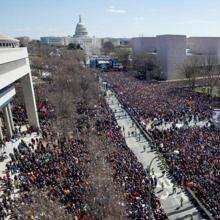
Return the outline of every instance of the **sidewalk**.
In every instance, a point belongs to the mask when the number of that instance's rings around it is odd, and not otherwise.
[[[21,141],[22,138],[27,144],[31,142],[31,138],[37,138],[37,137],[39,138],[35,132],[30,135],[26,135],[25,137],[22,137],[15,141],[16,140],[12,141],[6,143],[6,146],[4,151],[6,152],[7,158],[3,161],[0,162],[0,177],[3,177],[5,175],[6,165],[10,160],[10,158],[9,154],[12,153],[13,153],[13,149],[18,147],[18,146]]]
[[[176,193],[173,194],[173,184],[171,180],[167,174],[162,177],[162,164],[159,158],[154,161],[152,165],[153,171],[152,175],[156,177],[158,181],[157,187],[155,188],[155,192],[156,196],[161,200],[161,204],[168,216],[170,220],[185,219],[191,219],[192,214],[194,220],[202,220],[202,217],[196,208],[191,202],[188,197],[185,193],[180,187],[176,187]],[[150,162],[157,154],[151,151],[151,150],[146,139],[142,135],[140,140],[137,141],[136,137],[132,136],[128,136],[128,132],[135,132],[140,133],[139,129],[138,129],[135,124],[132,128],[132,121],[128,114],[125,118],[125,111],[121,108],[117,99],[110,91],[107,92],[108,97],[106,98],[110,108],[117,111],[115,114],[118,123],[121,128],[125,127],[124,128],[124,133],[127,145],[135,154],[140,162],[143,164],[144,168],[148,167]],[[181,197],[183,200],[183,205],[181,208]],[[143,146],[146,146],[146,151],[143,150]],[[162,182],[164,186],[164,190],[162,190]],[[118,115],[120,117],[118,120]]]
[[[0,177],[3,178],[5,174],[6,166],[6,164],[10,161],[10,157],[9,154],[12,153],[13,153],[13,149],[18,147],[18,146],[21,141],[22,138],[27,144],[31,143],[31,138],[39,138],[35,132],[30,135],[29,134],[24,137],[19,138],[18,140],[14,140],[6,143],[6,145],[4,151],[6,152],[7,158],[0,162]],[[0,195],[2,194],[4,186],[3,182],[0,182]],[[12,218],[10,213],[5,219],[5,220],[9,220],[14,218],[13,217]],[[14,197],[18,196],[17,191],[14,191],[14,193],[12,193],[12,197]],[[14,178],[12,177],[14,176],[10,175],[11,178]]]

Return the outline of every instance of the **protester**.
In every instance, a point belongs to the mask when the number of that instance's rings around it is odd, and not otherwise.
[[[83,138],[74,138],[60,137],[52,132],[52,122],[55,116],[53,106],[46,100],[42,100],[38,106],[38,110],[40,118],[41,132],[41,138],[32,138],[29,144],[22,139],[17,149],[15,147],[12,155],[10,154],[10,161],[7,165],[6,175],[3,179],[5,190],[2,196],[2,201],[0,204],[0,216],[4,216],[17,213],[14,207],[18,204],[29,205],[33,203],[33,192],[39,190],[44,196],[53,201],[58,200],[73,217],[73,219],[99,219],[98,217],[90,214],[85,193],[89,188],[88,183],[84,180],[88,174],[84,168],[86,163],[90,162],[88,151],[88,145]],[[113,179],[115,183],[122,192],[126,200],[126,216],[130,219],[149,219],[149,213],[153,214],[155,219],[160,220],[166,220],[167,217],[162,208],[158,199],[150,189],[150,182],[142,165],[132,151],[127,146],[122,134],[122,130],[117,124],[114,114],[103,99],[100,99],[99,104],[94,108],[87,112],[91,117],[96,116],[96,130],[99,135],[102,135],[109,139],[114,150],[108,154],[106,158],[113,172]],[[13,108],[13,115],[15,115],[15,127],[18,128],[16,134],[22,138],[27,134],[21,128],[27,124],[27,116],[24,110],[24,106],[17,104],[17,107]],[[18,197],[13,196],[14,192],[20,192]],[[42,215],[52,215],[45,211]],[[30,134],[35,130],[28,128]],[[81,121],[76,126],[82,125]],[[149,202],[151,197],[151,207]],[[30,218],[35,218],[32,214]]]
[[[149,205],[149,198],[151,198],[151,202],[154,218],[159,220],[164,220],[168,219],[165,213],[161,207],[160,203],[158,199],[152,191],[150,192],[151,187],[150,186],[151,183],[147,176],[142,164],[140,163],[135,155],[126,144],[122,134],[121,128],[118,126],[113,113],[107,106],[107,104],[102,103],[102,107],[108,111],[104,114],[102,119],[100,119],[98,128],[97,129],[102,132],[107,130],[107,133],[111,140],[114,144],[115,148],[114,152],[110,153],[107,159],[111,164],[114,171],[113,176],[114,180],[122,187],[122,189],[125,193],[128,203],[128,215],[129,219],[149,219],[150,206]],[[154,179],[154,183],[152,184],[152,188],[156,185],[158,180]]]
[[[119,73],[109,73],[103,76],[104,80],[107,81],[119,100],[131,116],[135,118],[152,138],[157,150],[163,154],[169,167],[169,171],[172,175],[177,183],[185,186],[191,188],[196,195],[212,214],[215,219],[220,219],[220,152],[219,147],[220,143],[219,132],[210,122],[211,113],[214,108],[219,107],[220,99],[217,97],[211,97],[194,91],[190,88],[186,87],[183,82],[148,82],[139,80],[126,73]],[[173,192],[175,193],[176,189],[174,185]]]

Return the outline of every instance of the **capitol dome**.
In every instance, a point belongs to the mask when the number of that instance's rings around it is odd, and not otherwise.
[[[86,25],[82,23],[81,16],[79,16],[79,23],[78,21],[76,28],[74,37],[75,36],[76,37],[87,36],[88,34],[87,30],[85,26]]]

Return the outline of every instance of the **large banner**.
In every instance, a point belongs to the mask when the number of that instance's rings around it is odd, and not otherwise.
[[[220,124],[220,109],[214,109],[212,113],[212,118],[213,122],[219,122]]]
[[[220,109],[214,109],[212,113],[212,121],[216,128],[220,128]]]

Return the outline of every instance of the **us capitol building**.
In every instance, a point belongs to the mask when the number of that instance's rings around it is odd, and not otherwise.
[[[79,45],[88,52],[95,49],[100,49],[101,47],[101,42],[102,40],[100,38],[90,37],[88,34],[87,28],[86,27],[82,20],[81,16],[79,16],[79,20],[76,26],[75,33],[71,38],[71,36],[63,37],[50,36],[48,37],[41,37],[41,44],[45,45],[62,46],[67,46],[71,43],[74,44]]]

